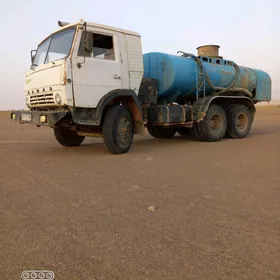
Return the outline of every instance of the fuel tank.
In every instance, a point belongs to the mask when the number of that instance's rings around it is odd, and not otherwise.
[[[144,77],[156,79],[158,82],[159,89],[158,95],[159,99],[170,102],[174,102],[182,100],[187,100],[210,95],[217,88],[218,92],[229,87],[237,89],[243,89],[250,94],[251,98],[259,101],[271,99],[271,79],[267,73],[259,70],[237,65],[232,61],[223,59],[223,57],[219,56],[218,50],[219,46],[211,45],[198,47],[198,56],[192,55],[183,56],[179,55],[174,55],[158,52],[147,53],[143,55],[144,69]],[[204,80],[205,87],[201,83]]]

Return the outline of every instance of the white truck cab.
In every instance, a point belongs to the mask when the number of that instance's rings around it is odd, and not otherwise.
[[[13,112],[11,118],[22,123],[32,123],[38,126],[47,125],[53,128],[57,139],[63,146],[70,146],[78,144],[87,136],[103,136],[101,125],[104,117],[103,111],[108,109],[109,105],[123,102],[128,103],[132,117],[136,124],[136,133],[142,133],[144,128],[140,105],[137,101],[137,96],[143,75],[143,65],[141,41],[140,35],[134,32],[94,23],[85,22],[81,19],[78,23],[71,24],[59,21],[60,29],[50,35],[39,44],[35,54],[31,51],[32,63],[30,70],[26,73],[24,90],[26,99],[26,104],[31,112]],[[127,148],[113,148],[109,145],[112,153],[125,152]],[[71,142],[70,137],[79,139]],[[133,138],[129,137],[128,144]],[[70,113],[72,117],[68,118]]]
[[[62,27],[42,41],[39,45],[33,60],[31,69],[26,73],[25,86],[26,103],[29,108],[41,107],[45,105],[49,107],[53,104],[55,106],[74,106],[84,108],[96,108],[101,98],[111,91],[121,89],[132,89],[137,95],[143,74],[143,66],[141,42],[140,35],[133,32],[93,23],[86,23],[82,20],[75,24],[59,23]]]

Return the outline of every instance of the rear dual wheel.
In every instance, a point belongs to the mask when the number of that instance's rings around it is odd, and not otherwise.
[[[240,104],[232,105],[226,114],[225,110],[221,106],[214,104],[209,106],[209,108],[205,117],[204,120],[194,125],[194,133],[197,139],[202,141],[213,142],[220,141],[226,136],[233,138],[245,138],[250,131],[253,117],[251,112],[247,106]]]
[[[250,131],[253,119],[252,113],[251,112],[247,106],[243,105],[232,105],[229,109],[227,115],[227,136],[231,138],[244,138],[247,136]]]
[[[213,142],[219,141],[223,139],[226,133],[227,127],[227,118],[225,110],[220,106],[218,105],[212,104],[214,105],[210,105],[205,117],[202,121],[199,122],[194,124],[194,130],[196,137],[197,138],[202,141]]]

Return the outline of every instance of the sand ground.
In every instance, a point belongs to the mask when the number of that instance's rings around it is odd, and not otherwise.
[[[258,107],[256,119],[249,137],[241,140],[226,140],[216,143],[197,142],[178,135],[170,140],[156,140],[149,136],[135,137],[131,150],[128,154],[116,156],[107,153],[100,139],[88,138],[79,148],[64,148],[55,141],[51,129],[10,123],[7,113],[0,113],[0,165],[1,169],[0,184],[0,280],[20,279],[21,271],[28,269],[48,269],[54,271],[56,280],[143,279],[159,280],[172,279],[203,279],[212,280],[225,279],[280,280],[280,108],[266,108]],[[148,206],[156,206],[155,211],[149,211]]]

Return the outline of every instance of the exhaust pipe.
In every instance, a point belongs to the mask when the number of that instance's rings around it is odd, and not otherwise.
[[[58,21],[58,26],[62,27],[67,25],[71,23],[68,22],[60,21]]]

